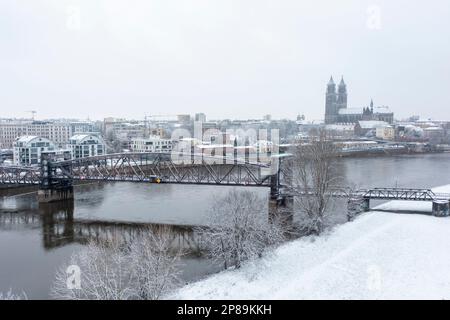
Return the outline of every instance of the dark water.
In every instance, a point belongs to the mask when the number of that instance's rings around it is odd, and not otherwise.
[[[180,234],[184,234],[183,225],[203,225],[208,218],[209,209],[216,199],[227,193],[232,187],[217,186],[155,185],[118,182],[114,183],[86,185],[76,187],[74,204],[70,206],[62,205],[38,206],[34,194],[30,194],[0,199],[0,291],[7,292],[10,288],[16,292],[25,292],[29,298],[47,298],[56,269],[70,258],[71,254],[82,247],[87,231],[93,237],[104,234],[113,226],[125,234],[131,232],[137,225],[148,224],[168,224],[180,226]],[[390,186],[409,187],[432,187],[450,184],[450,154],[432,154],[426,155],[370,158],[340,159],[338,169],[345,178],[345,183],[360,187],[386,187]],[[184,264],[182,278],[187,281],[193,281],[219,269],[208,261],[194,256],[188,256],[183,259]],[[330,224],[346,222],[345,212],[337,210]],[[269,188],[251,188],[263,198],[268,195]]]

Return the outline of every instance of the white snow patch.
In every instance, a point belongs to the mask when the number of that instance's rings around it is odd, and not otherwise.
[[[262,259],[247,263],[239,270],[226,271],[182,288],[171,298],[180,299],[450,299],[450,218],[441,218],[425,215],[400,214],[373,211],[361,215],[355,221],[338,226],[328,234],[318,237],[307,237],[286,244],[275,250]],[[450,192],[450,185],[435,189],[436,192]],[[415,210],[419,202],[411,202]]]

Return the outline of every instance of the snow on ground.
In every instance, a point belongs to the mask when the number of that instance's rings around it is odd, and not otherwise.
[[[320,237],[307,237],[283,245],[262,259],[247,263],[239,270],[226,271],[182,288],[171,298],[182,299],[450,299],[450,218],[439,218],[428,215],[402,214],[372,211],[361,215],[355,221],[338,226],[330,232]],[[450,185],[435,190],[439,192],[450,192]],[[408,202],[411,209],[419,202]],[[392,210],[396,209],[396,202],[390,203]],[[403,210],[405,205],[401,204]]]

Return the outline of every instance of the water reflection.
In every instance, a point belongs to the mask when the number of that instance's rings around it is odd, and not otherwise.
[[[38,210],[35,210],[35,204],[31,202],[23,202],[19,201],[19,209],[7,210],[3,209],[0,213],[0,230],[11,230],[19,227],[33,229],[41,228],[42,240],[42,245],[45,250],[49,250],[75,243],[80,244],[85,244],[90,241],[106,241],[117,240],[129,243],[140,233],[148,230],[149,228],[155,231],[162,230],[169,231],[172,239],[172,248],[182,250],[186,253],[193,254],[198,252],[200,244],[200,238],[194,234],[193,226],[183,225],[171,225],[148,223],[111,221],[84,219],[78,219],[74,218],[74,200],[67,201],[52,203],[42,203],[38,205]],[[27,203],[30,208],[25,208]]]

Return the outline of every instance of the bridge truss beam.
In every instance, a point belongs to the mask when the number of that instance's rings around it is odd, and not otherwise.
[[[262,174],[262,168],[270,169],[269,165],[242,162],[238,161],[226,161],[221,157],[214,158],[199,156],[195,158],[174,160],[167,154],[126,153],[85,158],[51,164],[57,168],[55,179],[70,178],[76,180],[130,181],[147,182],[159,181],[163,183],[194,184],[244,185],[268,185],[269,176]]]

